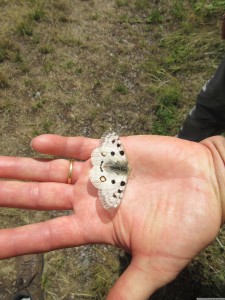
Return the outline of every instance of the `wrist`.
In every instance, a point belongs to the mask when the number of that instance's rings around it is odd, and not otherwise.
[[[212,137],[200,142],[204,145],[210,150],[213,162],[213,166],[215,171],[216,179],[218,186],[219,195],[218,196],[218,201],[220,201],[221,209],[221,224],[222,226],[225,222],[225,138],[220,136],[215,136],[217,137]]]

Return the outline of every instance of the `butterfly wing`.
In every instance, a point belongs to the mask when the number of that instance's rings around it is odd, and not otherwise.
[[[114,155],[122,159],[122,160],[127,158],[126,157],[123,146],[118,135],[114,132],[109,132],[111,133],[104,134],[101,139],[101,149],[109,149],[111,153],[114,153]]]
[[[105,209],[116,207],[120,204],[122,198],[126,187],[128,176],[128,165],[126,156],[121,142],[118,135],[113,132],[107,134],[102,137],[101,141],[101,145],[93,151],[91,156],[91,160],[93,167],[90,172],[90,179],[92,183],[98,190],[99,197],[102,204]]]
[[[110,146],[110,147],[115,144],[115,142],[120,140],[118,134],[114,132],[105,132],[101,138],[101,145],[104,146]]]
[[[105,209],[116,208],[120,203],[123,197],[126,186],[127,180],[127,176],[123,175],[117,175],[115,180],[115,176],[109,176],[108,174],[108,183],[104,188],[100,188],[98,192],[99,197],[102,204]],[[120,185],[122,181],[123,185]],[[113,184],[111,183],[114,182]]]
[[[114,173],[110,173],[106,172],[103,168],[102,170],[97,166],[93,166],[93,167],[90,172],[90,179],[92,183],[98,190],[98,192],[99,198],[104,208],[108,209],[113,207],[117,207],[120,203],[125,191],[127,180],[127,176],[123,174],[124,175],[115,175]]]

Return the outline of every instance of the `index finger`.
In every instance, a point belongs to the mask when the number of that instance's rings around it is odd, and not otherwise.
[[[72,157],[81,160],[85,160],[89,159],[94,148],[96,148],[99,144],[99,140],[90,138],[80,137],[65,137],[57,135],[49,134],[45,134],[35,137],[31,142],[31,147],[35,150],[41,153],[59,156]]]

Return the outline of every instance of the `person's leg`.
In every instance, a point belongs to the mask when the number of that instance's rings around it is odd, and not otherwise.
[[[16,289],[13,300],[44,300],[43,292],[41,286],[41,281],[44,263],[43,258],[43,254],[32,254],[30,255],[21,256],[17,258],[17,272]]]
[[[198,95],[195,107],[191,111],[187,116],[181,129],[177,136],[180,138],[195,141],[197,142],[214,135],[218,135],[225,131],[225,57],[217,69],[214,75],[204,86]]]

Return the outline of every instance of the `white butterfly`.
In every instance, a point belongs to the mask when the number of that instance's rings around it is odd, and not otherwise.
[[[91,161],[93,166],[90,172],[90,179],[93,185],[98,189],[98,193],[100,200],[102,204],[105,209],[116,208],[120,203],[123,197],[127,182],[130,170],[125,152],[122,144],[120,140],[118,135],[114,132],[110,132],[103,135],[101,139],[101,143],[99,147],[94,150],[91,155]]]

